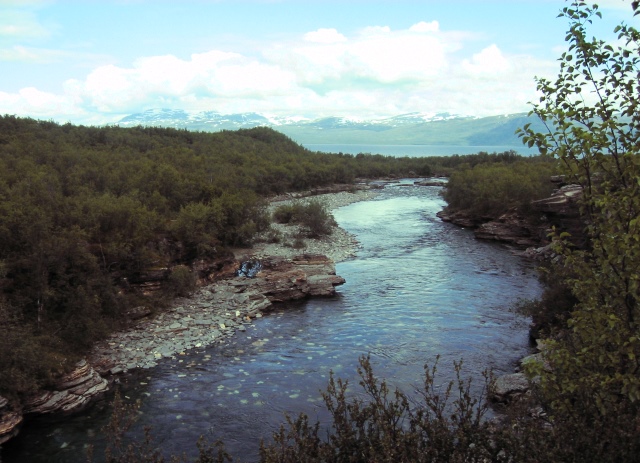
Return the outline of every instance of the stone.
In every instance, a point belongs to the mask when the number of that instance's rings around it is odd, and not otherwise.
[[[511,402],[515,399],[526,393],[530,388],[530,383],[525,374],[523,373],[514,373],[497,377],[491,384],[489,390],[490,398],[496,402],[507,403]]]
[[[147,316],[151,315],[152,311],[151,307],[145,306],[141,306],[130,309],[126,312],[126,316],[131,320],[138,320]]]
[[[435,178],[437,179],[431,179],[419,181],[415,181],[413,185],[420,186],[427,186],[446,187],[447,185],[447,180],[443,179],[439,179]]]
[[[14,411],[10,411],[4,412],[0,411],[0,445],[1,445],[14,437],[18,434],[20,427],[23,421],[23,417],[21,413]]]
[[[445,209],[436,215],[444,221],[453,223],[462,227],[473,228],[476,238],[486,240],[492,240],[507,243],[522,249],[529,248],[523,255],[539,259],[545,259],[554,257],[547,247],[549,243],[548,235],[554,227],[561,232],[568,232],[574,245],[584,247],[586,243],[586,237],[584,233],[585,224],[579,213],[579,202],[582,196],[582,188],[578,185],[564,185],[547,198],[531,202],[530,208],[533,212],[521,213],[519,209],[515,208],[497,218],[491,217],[476,216],[465,211],[449,211]]]
[[[526,218],[518,214],[517,210],[512,210],[495,220],[482,224],[474,230],[475,237],[479,239],[500,241],[524,248],[534,246],[538,244],[544,236],[539,236],[538,232]]]

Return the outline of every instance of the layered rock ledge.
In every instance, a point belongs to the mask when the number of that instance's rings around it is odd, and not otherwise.
[[[164,358],[175,358],[194,348],[202,348],[221,341],[239,331],[246,331],[246,326],[270,310],[273,303],[302,299],[313,296],[333,296],[336,292],[335,287],[344,283],[344,279],[336,275],[334,262],[323,255],[303,254],[290,259],[276,257],[268,258],[261,261],[262,268],[255,278],[239,277],[223,280],[200,289],[188,298],[177,299],[171,307],[159,315],[150,319],[141,319],[128,331],[117,333],[96,345],[90,357],[90,362],[98,372],[104,375],[113,375],[137,368],[151,368]]]
[[[11,408],[7,399],[0,397],[0,445],[17,435],[26,415],[61,414],[78,412],[83,409],[94,399],[109,389],[108,381],[99,375],[86,360],[80,360],[72,371],[58,379],[51,389],[40,391],[27,399],[22,405],[22,409]]]
[[[462,211],[441,211],[436,215],[444,221],[450,222],[462,227],[474,229],[475,236],[479,239],[496,241],[508,244],[521,249],[529,248],[527,255],[531,257],[546,257],[548,253],[546,247],[549,243],[549,235],[553,228],[570,233],[573,244],[579,247],[583,246],[585,241],[584,230],[585,224],[579,213],[579,201],[582,195],[582,190],[579,185],[569,184],[557,189],[550,197],[531,202],[531,210],[525,214],[515,208],[496,218],[475,215]]]
[[[60,378],[53,389],[41,391],[27,400],[24,406],[24,414],[74,413],[81,410],[87,406],[93,398],[98,396],[108,390],[108,381],[100,376],[88,362],[84,359],[77,363],[74,370]]]
[[[21,412],[13,410],[9,407],[9,401],[0,395],[0,445],[14,437],[18,434],[21,425],[24,420]]]

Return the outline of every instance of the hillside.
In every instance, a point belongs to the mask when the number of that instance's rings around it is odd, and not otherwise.
[[[196,279],[229,256],[228,248],[251,245],[257,233],[267,230],[271,222],[265,208],[267,197],[339,183],[352,183],[356,177],[375,177],[413,174],[429,175],[432,159],[328,154],[309,151],[275,130],[264,127],[211,133],[152,127],[86,127],[5,116],[0,118],[0,331],[6,334],[0,340],[0,375],[0,395],[15,403],[69,367],[91,344],[127,321],[128,310],[143,306],[158,307],[193,284]],[[163,279],[162,294],[149,296],[145,289],[151,278]]]
[[[421,145],[496,146],[517,146],[522,142],[515,134],[515,130],[527,123],[532,123],[533,127],[542,129],[538,120],[523,113],[479,118],[451,115],[447,113],[431,115],[412,113],[382,119],[358,120],[336,117],[330,117],[313,120],[298,118],[288,118],[270,117],[256,113],[224,114],[213,111],[194,113],[181,110],[161,109],[134,114],[121,119],[117,124],[122,127],[147,126],[169,127],[212,132],[262,126],[274,128],[302,144],[314,144],[331,143],[338,144]]]

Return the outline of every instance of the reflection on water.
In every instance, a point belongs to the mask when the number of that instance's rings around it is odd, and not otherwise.
[[[164,452],[194,454],[195,442],[202,433],[213,440],[222,438],[231,454],[244,461],[256,460],[260,438],[269,438],[283,420],[284,414],[307,413],[312,419],[327,420],[320,392],[326,388],[330,371],[356,385],[358,357],[369,354],[376,374],[409,394],[421,383],[424,364],[432,364],[439,353],[442,384],[452,378],[452,362],[464,358],[464,374],[474,376],[478,390],[483,370],[491,367],[498,373],[512,371],[517,360],[528,352],[526,324],[507,309],[518,298],[533,298],[541,291],[532,267],[502,246],[476,241],[470,232],[442,222],[434,216],[444,206],[435,187],[392,186],[383,191],[377,200],[353,204],[335,211],[339,224],[358,236],[362,246],[357,259],[338,264],[337,273],[348,280],[336,297],[283,306],[223,345],[192,352],[177,361],[169,360],[154,369],[139,372],[122,379],[121,392],[130,400],[140,400],[141,406],[136,432],[150,425]],[[83,448],[91,442],[101,446],[101,429],[108,417],[107,400],[85,414],[57,423],[38,422],[28,428],[2,452],[3,462],[82,462]]]

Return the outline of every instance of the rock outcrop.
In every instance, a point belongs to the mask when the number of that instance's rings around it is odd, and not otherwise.
[[[540,226],[533,223],[530,217],[519,214],[517,210],[512,210],[496,219],[482,224],[473,231],[477,239],[500,241],[519,247],[526,248],[534,246],[538,246],[546,239],[545,235],[546,225]]]
[[[461,227],[474,229],[491,220],[491,217],[473,215],[465,211],[449,211],[445,209],[435,215],[445,222],[449,222]]]
[[[270,258],[263,262],[262,270],[249,286],[263,295],[271,302],[281,302],[301,299],[310,296],[331,296],[335,294],[335,287],[344,283],[344,279],[335,274],[335,264],[324,255],[315,255],[303,254],[290,261],[282,258]]]
[[[6,398],[0,396],[0,445],[17,435],[23,420],[22,414],[18,411],[14,410],[10,407],[9,402]]]
[[[550,197],[532,202],[530,206],[530,210],[525,213],[515,208],[495,219],[473,215],[463,211],[442,211],[437,214],[443,221],[450,222],[466,228],[473,228],[477,239],[500,241],[522,249],[543,247],[549,244],[549,235],[554,227],[560,231],[570,233],[573,244],[579,247],[584,247],[586,240],[584,233],[585,223],[580,215],[579,202],[583,191],[579,185],[565,185],[554,192]],[[548,247],[539,252],[531,251],[531,255],[546,257],[548,253]]]
[[[447,185],[447,179],[435,178],[431,178],[433,179],[427,179],[419,181],[415,181],[413,185],[420,186],[427,186],[446,187]]]
[[[584,233],[585,226],[585,222],[580,213],[580,208],[579,201],[581,200],[583,191],[581,185],[571,184],[562,187],[557,190],[548,198],[532,202],[531,206],[533,210],[542,214],[542,218],[547,224],[547,230],[554,226],[559,230],[567,232],[571,235],[571,239],[574,245],[582,248],[586,243],[586,237]]]
[[[82,360],[75,365],[74,370],[58,379],[53,388],[40,391],[29,398],[22,404],[23,410],[12,409],[7,399],[0,396],[0,445],[17,435],[26,415],[57,414],[74,413],[82,410],[95,398],[106,392],[109,388],[107,380],[100,376],[86,360]]]
[[[24,414],[74,413],[83,409],[95,398],[108,390],[108,382],[97,373],[85,359],[77,363],[75,369],[58,380],[53,389],[41,391],[27,400],[24,404]]]

